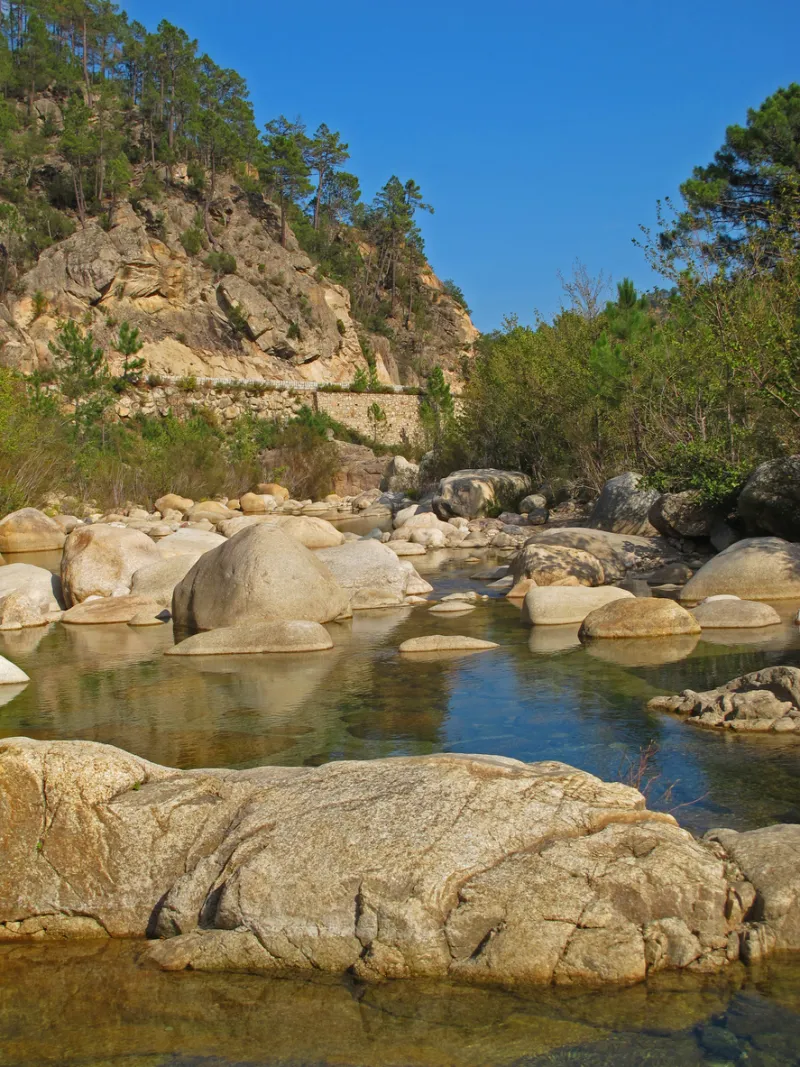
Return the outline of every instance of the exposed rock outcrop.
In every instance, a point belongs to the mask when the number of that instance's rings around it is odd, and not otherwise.
[[[697,725],[749,732],[771,732],[793,734],[800,732],[800,668],[780,666],[772,667],[743,676],[715,689],[701,693],[686,689],[680,695],[657,697],[648,702],[650,708],[686,716],[688,722]]]
[[[433,508],[439,518],[445,520],[457,515],[469,519],[483,516],[490,512],[496,514],[500,511],[515,509],[520,500],[531,492],[531,479],[522,472],[491,469],[471,469],[454,472],[441,480],[438,493],[433,499]]]
[[[800,545],[789,543],[777,537],[743,539],[733,544],[700,568],[681,591],[681,602],[694,603],[716,594],[732,594],[746,600],[775,600],[800,598]]]
[[[767,533],[793,541],[800,541],[800,454],[766,462],[756,469],[743,487],[737,502],[737,512],[750,533]]]
[[[656,490],[641,489],[642,474],[627,472],[615,477],[606,482],[588,520],[588,526],[620,534],[652,535],[657,532],[650,522],[648,516],[651,508],[659,498],[660,494]]]
[[[5,861],[0,869],[0,937],[161,937],[149,954],[164,968],[352,971],[363,978],[445,976],[481,982],[580,983],[634,982],[667,967],[713,972],[739,956],[740,939],[800,949],[800,927],[785,920],[789,899],[748,922],[763,879],[765,898],[773,899],[777,878],[756,860],[760,830],[742,854],[752,885],[719,842],[699,843],[669,815],[649,812],[640,793],[559,763],[526,764],[498,757],[445,755],[328,764],[318,768],[263,767],[244,771],[175,771],[93,742],[42,742],[19,738],[0,741],[0,807]]]

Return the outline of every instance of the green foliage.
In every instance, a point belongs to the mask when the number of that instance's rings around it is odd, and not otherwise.
[[[346,325],[342,319],[337,318],[336,322],[337,328],[338,333],[342,336],[346,336],[347,330]]]
[[[41,290],[36,290],[32,297],[33,307],[33,321],[35,321],[46,311],[48,303],[47,299]]]
[[[95,346],[91,330],[83,334],[79,326],[71,319],[61,324],[56,340],[49,342],[49,348],[54,357],[54,366],[57,386],[60,392],[72,405],[71,423],[74,436],[80,441],[84,441],[101,428],[104,413],[112,400],[110,375],[102,348]]]
[[[179,239],[186,253],[191,256],[196,256],[207,247],[208,240],[203,229],[195,225],[182,232]]]
[[[248,318],[246,313],[238,303],[229,307],[226,312],[228,320],[235,334],[240,335],[244,335],[247,331]]]
[[[453,279],[446,279],[443,283],[443,287],[446,294],[450,297],[470,315],[470,309],[462,289],[457,285]]]
[[[191,392],[197,390],[197,378],[193,375],[184,375],[176,383],[178,388],[182,391],[187,392]]]
[[[358,393],[366,392],[369,387],[369,377],[367,371],[361,367],[357,367],[353,380],[350,387],[351,391]]]
[[[302,335],[298,323],[295,321],[291,321],[286,334],[288,340],[302,340]]]
[[[698,491],[704,502],[721,508],[730,507],[753,468],[753,460],[729,460],[726,440],[701,440],[677,443],[666,455],[660,469],[647,478],[646,483],[661,492],[676,492],[689,489]]]
[[[226,274],[236,274],[237,266],[236,258],[230,253],[218,251],[213,251],[209,253],[204,262],[216,275],[220,276]]]
[[[137,383],[140,379],[145,366],[145,358],[137,357],[143,346],[138,327],[130,327],[129,322],[125,321],[120,325],[116,346],[117,351],[123,356],[123,367],[118,381],[124,386]]]

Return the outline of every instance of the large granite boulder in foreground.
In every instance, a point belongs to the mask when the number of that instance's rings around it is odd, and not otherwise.
[[[634,472],[626,472],[615,477],[606,482],[587,522],[588,526],[620,534],[645,535],[653,535],[658,532],[651,524],[648,517],[651,508],[659,498],[660,494],[654,490],[641,488],[642,475]]]
[[[481,517],[491,512],[514,510],[519,501],[530,493],[532,486],[530,478],[522,472],[487,469],[457,470],[441,480],[438,493],[431,503],[437,516],[443,520],[458,516],[469,519]]]
[[[791,544],[777,537],[746,538],[733,544],[700,568],[681,591],[681,602],[693,604],[713,595],[728,594],[755,601],[789,599],[800,598],[800,544]]]
[[[319,767],[178,771],[160,767],[114,748],[90,742],[43,742],[19,738],[0,741],[0,937],[160,937],[150,955],[165,968],[351,971],[362,977],[445,976],[484,982],[583,983],[633,982],[665,967],[714,972],[739,956],[741,943],[770,941],[753,906],[761,889],[744,860],[737,866],[718,843],[699,843],[669,815],[649,812],[640,793],[556,762],[529,764],[498,757],[453,755],[332,763]],[[795,868],[769,874],[770,894],[782,892],[784,908],[798,907]],[[796,930],[783,926],[782,947],[800,948]]]
[[[277,527],[258,523],[243,530],[217,548],[203,554],[173,591],[172,614],[178,630],[196,631],[237,625],[249,619],[272,620],[306,620],[321,623],[330,621],[348,610],[349,597],[316,554]]]

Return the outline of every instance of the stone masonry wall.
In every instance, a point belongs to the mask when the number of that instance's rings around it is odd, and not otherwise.
[[[259,418],[288,420],[304,405],[329,415],[334,419],[370,438],[377,431],[378,440],[385,445],[412,441],[422,432],[419,412],[420,396],[403,393],[364,393],[319,391],[314,383],[292,383],[291,387],[265,388],[264,383],[230,382],[207,380],[200,380],[190,389],[186,382],[165,381],[161,384],[130,389],[116,403],[116,415],[124,420],[138,414],[166,417],[170,412],[179,418],[187,417],[199,408],[211,411],[225,424],[247,413]],[[368,412],[376,402],[386,418],[375,423]]]

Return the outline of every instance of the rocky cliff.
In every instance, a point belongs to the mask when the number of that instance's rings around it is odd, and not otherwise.
[[[417,385],[434,365],[441,365],[454,385],[478,333],[468,315],[426,265],[419,273],[418,290],[425,307],[424,326],[390,317],[383,336],[372,334],[353,319],[349,290],[327,279],[290,231],[284,248],[280,241],[280,213],[273,203],[228,176],[218,177],[207,220],[202,219],[202,202],[182,167],[174,167],[157,202],[140,195],[144,169],[136,175],[132,196],[116,205],[109,225],[108,215],[92,218],[43,252],[33,267],[15,278],[12,267],[0,312],[0,362],[27,372],[47,367],[52,359],[49,346],[62,319],[72,318],[91,330],[114,364],[113,343],[122,320],[140,329],[147,374],[351,383],[358,368],[367,371],[367,352],[380,382]],[[53,150],[31,178],[28,196],[44,198],[54,170],[67,166]],[[186,251],[186,234],[192,230],[203,242],[196,255]]]

